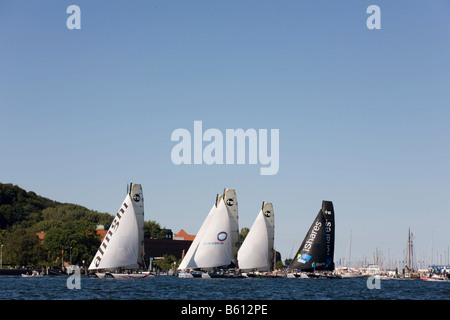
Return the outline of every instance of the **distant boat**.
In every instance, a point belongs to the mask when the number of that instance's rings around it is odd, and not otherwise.
[[[243,276],[252,277],[268,277],[273,276],[268,272],[273,267],[274,261],[274,212],[272,203],[267,203],[263,202],[262,207],[257,216],[250,230],[238,252],[238,264],[240,271],[245,272]]]
[[[31,272],[33,273],[29,274],[28,272],[24,274],[21,274],[22,277],[27,277],[25,278],[32,277],[43,277],[42,273],[39,273],[39,272],[35,270]]]
[[[335,268],[334,259],[335,225],[334,209],[332,201],[323,201],[322,206],[299,248],[294,258],[288,268],[289,272],[287,277],[291,278],[335,278],[332,272]]]
[[[427,276],[422,276],[421,275],[420,280],[429,281],[435,281],[439,282],[446,281],[446,282],[450,281],[448,277],[441,274],[431,274],[431,273]]]
[[[178,268],[178,277],[182,278],[203,277],[201,278],[224,277],[234,277],[234,274],[226,274],[227,269],[236,265],[233,261],[233,248],[237,242],[237,210],[233,213],[228,207],[237,206],[234,189],[226,189],[224,195],[217,195],[215,203],[204,221],[195,238]],[[230,195],[234,195],[233,199]]]
[[[132,184],[119,210],[101,244],[88,269],[95,272],[97,277],[102,278],[110,276],[117,279],[139,279],[155,276],[149,272],[142,270],[143,258],[140,254],[143,250],[143,241],[144,233],[143,229],[144,221],[144,200],[141,184]]]
[[[336,276],[343,279],[348,278],[352,278],[363,277],[363,275],[359,269],[353,269],[346,267],[342,267],[344,268],[340,268],[335,272]]]
[[[420,277],[420,280],[429,281],[439,281],[437,282],[445,281],[449,281],[449,279],[445,277],[436,275],[434,275],[430,277]]]

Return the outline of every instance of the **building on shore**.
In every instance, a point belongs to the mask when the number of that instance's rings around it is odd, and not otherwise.
[[[173,239],[176,240],[182,240],[193,241],[195,239],[195,235],[191,235],[186,232],[185,230],[181,229],[179,232],[173,235]]]
[[[167,229],[166,235],[166,239],[158,239],[144,238],[144,254],[146,257],[159,258],[165,255],[171,255],[175,256],[177,260],[182,258],[184,253],[186,253],[195,237],[195,235],[190,235],[182,229],[177,233],[173,234],[171,230]],[[98,225],[96,228],[96,232],[100,237],[100,241],[104,241],[103,240],[109,229],[109,226]],[[36,234],[42,243],[45,236],[45,232],[41,232]]]
[[[164,239],[144,239],[144,253],[146,257],[154,257],[152,258],[162,257],[165,255],[170,255],[175,256],[177,260],[181,259],[186,251],[187,252],[191,244],[195,237],[195,235],[190,235],[186,233],[182,228],[179,232],[173,235],[171,231],[172,230],[168,230],[168,236]]]

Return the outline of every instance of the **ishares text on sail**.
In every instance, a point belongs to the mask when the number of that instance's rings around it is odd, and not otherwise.
[[[268,146],[268,129],[260,129],[256,130],[251,128],[244,131],[243,129],[226,129],[224,134],[219,129],[213,128],[209,128],[203,132],[203,126],[202,121],[194,121],[193,134],[188,130],[183,128],[174,129],[171,136],[171,141],[179,142],[172,148],[171,155],[172,162],[177,165],[184,164],[205,164],[209,165],[216,164],[245,164],[248,157],[248,164],[259,164],[263,165],[260,169],[260,175],[274,175],[278,173],[279,167],[279,129],[270,129],[270,156]],[[209,142],[204,147],[203,142]]]

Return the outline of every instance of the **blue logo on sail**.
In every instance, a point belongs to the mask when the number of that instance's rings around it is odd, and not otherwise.
[[[311,256],[307,254],[303,253],[304,254],[298,254],[297,259],[298,262],[303,263],[304,263],[308,262],[311,258]]]
[[[226,240],[227,238],[227,233],[223,231],[221,233],[220,231],[217,235],[217,240],[221,241],[222,242]]]

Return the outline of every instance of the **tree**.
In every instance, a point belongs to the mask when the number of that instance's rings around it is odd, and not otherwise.
[[[47,251],[47,259],[49,263],[53,263],[60,259],[64,259],[65,261],[69,261],[73,264],[81,264],[83,260],[90,261],[95,254],[100,244],[100,240],[97,234],[94,226],[90,223],[85,221],[80,220],[51,228],[46,234],[44,241],[44,247]]]
[[[240,248],[240,247],[243,243],[250,230],[250,229],[245,227],[243,228],[242,228],[240,232],[239,231],[237,247]]]
[[[18,227],[15,227],[11,233],[9,233],[4,244],[3,252],[4,254],[4,261],[10,264],[23,266],[41,264],[45,257],[38,237],[31,230]]]
[[[285,265],[288,266],[290,265],[293,259],[291,258],[286,258],[284,262]]]
[[[153,260],[153,265],[157,266],[158,267],[162,270],[166,271],[172,269],[174,266],[174,261],[176,264],[177,260],[176,257],[172,255],[168,255],[166,253],[163,257],[163,259]]]
[[[36,213],[30,218],[33,220],[40,219],[39,214],[44,208],[58,205],[59,203],[37,195],[33,192],[27,192],[17,186],[10,184],[4,184],[0,183],[0,229],[7,229],[14,225],[18,225],[29,218],[31,213]]]
[[[161,228],[160,224],[154,221],[145,221],[144,224],[144,238],[161,239],[165,239],[167,234],[167,230],[165,228]]]
[[[76,220],[84,220],[96,224],[110,224],[114,217],[107,213],[101,213],[91,210],[79,205],[67,203],[60,203],[37,195],[33,192],[28,192],[15,185],[9,184],[4,184],[0,183],[0,229],[8,229],[15,225],[20,225],[25,228],[31,227],[40,222],[46,220],[56,220],[64,222],[68,222]]]

